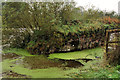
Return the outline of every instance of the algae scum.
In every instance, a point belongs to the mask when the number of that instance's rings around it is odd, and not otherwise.
[[[24,52],[24,55],[19,54],[19,50],[17,51],[13,50],[15,51],[10,51],[10,50],[6,52],[5,50],[3,54],[2,55],[3,61],[0,63],[2,63],[3,71],[2,73],[3,77],[8,78],[39,78],[69,78],[68,74],[74,73],[75,72],[79,72],[82,67],[87,63],[94,60],[94,57],[93,57],[96,51],[101,53],[102,51],[102,49],[100,48],[95,48],[97,49],[93,49],[89,52],[89,49],[87,52],[93,54],[89,56],[86,51],[82,51],[82,52],[81,51],[74,53],[76,52],[66,53],[58,53],[50,54],[49,57],[47,57],[43,55],[28,55],[28,54]],[[82,57],[81,55],[82,54],[83,56],[83,59],[81,58]],[[85,58],[84,56],[88,56]],[[82,53],[87,54],[85,55]],[[79,59],[78,56],[80,56],[80,57]],[[70,57],[71,54],[71,59]],[[98,56],[100,56],[99,54]]]

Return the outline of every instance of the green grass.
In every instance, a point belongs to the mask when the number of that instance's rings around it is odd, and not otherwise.
[[[97,48],[91,49],[80,51],[71,52],[65,53],[58,53],[50,54],[48,58],[52,59],[56,58],[65,59],[79,59],[77,58],[86,59],[84,58],[89,59],[96,59],[95,56],[102,57],[103,53],[103,49],[99,47]]]
[[[106,68],[108,67],[102,68],[103,67],[99,67],[96,69],[92,68],[86,69],[80,69],[82,70],[77,73],[67,74],[72,78],[120,78],[120,72],[115,68],[117,67]]]

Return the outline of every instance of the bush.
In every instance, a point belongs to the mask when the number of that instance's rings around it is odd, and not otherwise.
[[[29,35],[26,31],[20,32],[22,31],[18,29],[14,29],[10,28],[12,29],[7,29],[3,28],[2,33],[2,42],[3,48],[8,48],[6,47],[15,48],[25,48],[30,39],[29,40],[30,37],[30,33]]]
[[[66,24],[68,25],[63,25],[60,27],[56,27],[56,30],[52,31],[52,30],[48,32],[48,31],[39,30],[35,30],[33,36],[32,34],[31,40],[27,46],[27,50],[32,54],[46,54],[55,52],[59,52],[60,50],[64,48],[64,46],[67,46],[68,44],[72,46],[73,45],[75,46],[74,50],[80,50],[90,48],[92,48],[103,45],[104,43],[105,37],[105,33],[106,29],[109,29],[114,28],[116,27],[112,25],[114,24],[106,24],[102,22],[99,20],[95,21],[89,20],[87,20],[87,22],[82,23],[79,21],[76,22],[78,23],[72,23],[75,21],[71,21],[73,22]]]
[[[49,33],[43,34],[39,34],[42,33],[38,31],[38,32],[33,34],[33,36],[31,40],[28,44],[26,49],[32,54],[47,54],[52,53],[59,50],[65,43],[65,40],[63,36],[62,35],[62,34],[55,32],[50,33],[49,35]]]

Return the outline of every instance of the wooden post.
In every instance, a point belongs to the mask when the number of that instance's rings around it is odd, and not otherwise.
[[[106,55],[108,51],[108,45],[109,37],[109,33],[110,32],[106,31]]]

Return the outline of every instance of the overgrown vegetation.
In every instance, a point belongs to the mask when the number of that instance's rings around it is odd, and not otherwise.
[[[114,68],[113,67],[111,68],[107,67],[109,68],[105,67],[107,68],[102,68],[98,67],[100,68],[97,67],[96,69],[94,68],[79,70],[81,71],[78,73],[72,73],[67,76],[70,76],[72,78],[120,78],[119,66],[118,66]]]
[[[4,73],[9,75],[4,75],[7,77],[25,77],[39,78],[37,77],[43,78],[47,77],[54,78],[62,78],[60,77],[69,78],[120,78],[120,66],[118,65],[117,65],[119,62],[115,57],[119,58],[120,56],[118,56],[120,49],[116,51],[110,52],[114,55],[115,52],[116,56],[109,56],[109,63],[105,63],[101,61],[103,61],[103,57],[104,51],[102,48],[104,48],[106,36],[105,35],[107,29],[109,29],[120,28],[120,16],[115,13],[114,11],[112,12],[104,12],[98,9],[94,9],[94,7],[90,8],[87,11],[85,8],[81,7],[76,7],[76,6],[75,2],[3,2],[2,5],[3,6],[2,13],[2,33],[3,57],[3,69]],[[117,66],[114,66],[116,67],[110,66],[115,60]],[[62,53],[64,52],[69,52],[67,53]],[[86,50],[83,49],[88,49]]]
[[[61,51],[65,46],[69,45],[69,47],[73,45],[75,46],[71,49],[74,50],[81,50],[83,49],[96,47],[104,44],[105,36],[105,30],[108,29],[114,28],[118,28],[119,20],[115,14],[114,12],[110,13],[104,13],[103,11],[97,10],[93,8],[86,10],[82,7],[75,7],[75,3],[73,2],[55,2],[47,3],[37,2],[31,3],[19,2],[15,3],[11,2],[5,2],[7,3],[3,3],[3,17],[2,15],[3,23],[3,47],[6,46],[12,47],[25,48],[32,54],[47,54]]]

